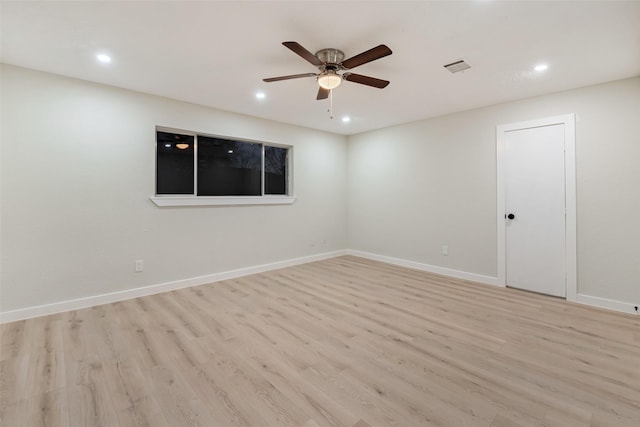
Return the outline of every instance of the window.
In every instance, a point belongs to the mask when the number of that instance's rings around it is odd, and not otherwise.
[[[191,132],[156,130],[156,196],[230,197],[247,196],[259,197],[264,196],[288,196],[290,189],[289,175],[290,147],[267,145],[263,143],[190,133]],[[155,202],[160,198],[152,198]]]
[[[195,150],[194,140],[194,136],[168,133],[164,132],[157,132],[156,183],[156,194],[194,194],[194,165],[193,158]]]
[[[265,191],[266,194],[287,194],[287,167],[288,149],[278,147],[266,146],[264,147]]]
[[[257,196],[262,195],[262,145],[255,143],[249,143],[209,137],[198,136],[198,169],[197,176],[199,196],[223,196],[234,195]]]

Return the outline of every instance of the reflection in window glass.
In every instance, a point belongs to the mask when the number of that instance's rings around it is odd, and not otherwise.
[[[265,194],[283,195],[287,195],[287,157],[288,149],[279,147],[265,146],[264,150],[265,188]]]
[[[198,191],[198,196],[262,196],[261,188],[262,162],[262,144],[228,140],[212,137],[198,136],[198,169],[197,173]]]
[[[156,166],[156,194],[194,194],[194,136],[190,135],[183,135],[158,131],[156,141],[157,145]]]

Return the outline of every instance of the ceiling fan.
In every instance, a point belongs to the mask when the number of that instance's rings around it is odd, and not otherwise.
[[[307,61],[318,68],[319,73],[307,73],[268,78],[263,79],[264,82],[270,82],[307,77],[316,77],[320,87],[316,99],[320,100],[328,98],[331,90],[339,86],[343,80],[383,89],[388,85],[389,81],[353,73],[347,71],[356,67],[392,54],[392,52],[386,45],[382,44],[345,60],[343,51],[333,48],[322,49],[313,54],[294,40],[281,43]]]

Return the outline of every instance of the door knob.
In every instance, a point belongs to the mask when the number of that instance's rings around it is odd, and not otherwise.
[[[515,217],[516,216],[512,213],[509,213],[507,216],[507,217],[509,220],[513,220]]]

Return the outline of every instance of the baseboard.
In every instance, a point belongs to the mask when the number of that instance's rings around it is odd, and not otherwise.
[[[496,286],[504,287],[504,285],[499,283],[497,278],[495,277],[483,275],[456,270],[407,260],[350,249],[347,250],[347,254],[373,260],[395,265],[433,273],[481,283]]]
[[[339,250],[315,255],[308,256],[218,273],[137,288],[105,294],[70,300],[4,312],[0,312],[0,323],[5,323],[90,307],[174,290],[211,283],[283,268],[328,259],[348,254],[346,250]]]
[[[505,286],[499,283],[497,277],[486,276],[422,263],[370,253],[349,249],[346,254],[400,266],[467,280],[503,287]],[[597,297],[581,294],[577,294],[574,302],[584,305],[616,311],[631,314],[640,314],[640,311],[635,310],[636,305],[629,303]]]
[[[577,294],[575,302],[585,305],[626,313],[631,314],[640,314],[640,313],[634,309],[640,304],[635,305],[631,303],[627,303],[615,300],[608,299],[581,294]]]
[[[0,324],[105,304],[195,286],[221,281],[278,269],[327,259],[347,255],[351,255],[395,265],[496,286],[504,286],[498,282],[496,277],[482,275],[381,255],[350,249],[335,251],[234,270],[186,279],[168,282],[149,286],[49,304],[4,312],[0,312]],[[575,302],[585,305],[631,314],[640,314],[635,309],[636,305],[629,303],[581,294],[577,294]]]

